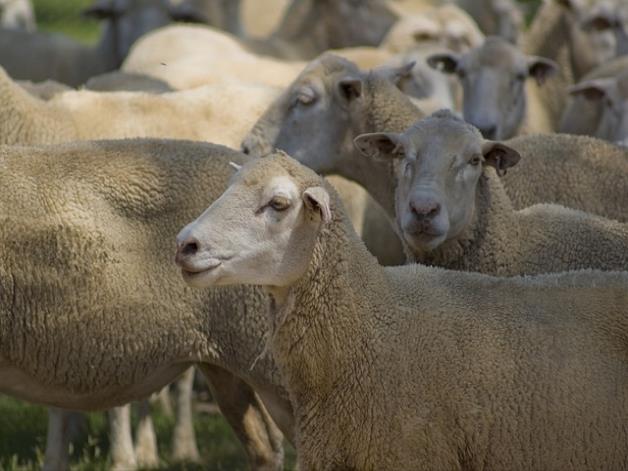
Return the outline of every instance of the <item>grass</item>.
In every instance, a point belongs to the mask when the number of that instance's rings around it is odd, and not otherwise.
[[[203,461],[199,464],[181,463],[173,463],[170,459],[170,446],[174,423],[174,419],[156,410],[153,414],[154,423],[157,436],[159,453],[162,462],[158,470],[163,471],[234,471],[247,469],[246,457],[240,444],[229,426],[221,415],[202,413],[195,413],[195,430],[200,453]],[[25,403],[7,396],[0,396],[0,469],[4,471],[35,471],[41,469],[44,454],[47,420],[47,411],[45,407]],[[91,413],[86,416],[85,433],[81,433],[73,443],[71,449],[71,471],[105,471],[109,469],[108,451],[109,447],[107,420],[105,413]],[[294,468],[294,451],[287,449],[286,470]],[[133,417],[134,423],[138,419]]]
[[[93,3],[93,0],[33,0],[38,27],[40,30],[50,32],[60,32],[82,42],[92,44],[97,42],[100,32],[99,23],[96,21],[81,17],[81,11]]]

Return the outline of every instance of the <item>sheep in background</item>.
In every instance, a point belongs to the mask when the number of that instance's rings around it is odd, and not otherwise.
[[[238,171],[225,193],[177,235],[177,261],[185,281],[196,288],[246,284],[262,287],[273,298],[266,341],[283,377],[294,410],[299,468],[304,470],[503,469],[518,471],[569,464],[578,470],[621,469],[628,459],[628,429],[628,274],[587,271],[529,278],[505,279],[415,265],[385,268],[379,266],[353,231],[335,192],[320,176],[284,155],[273,155],[248,163]]]
[[[441,53],[430,56],[426,61],[433,67],[446,73],[457,75],[463,89],[463,112],[465,120],[477,127],[487,139],[506,139],[519,134],[548,133],[559,127],[549,104],[545,103],[538,90],[547,79],[559,72],[559,66],[554,62],[545,58],[525,55],[513,45],[501,38],[492,36],[486,39],[483,45],[465,54]],[[528,83],[528,78],[533,78],[537,84]]]
[[[88,47],[60,34],[40,33],[31,33],[22,31],[0,30],[0,65],[15,79],[29,80],[37,82],[51,79],[75,87],[81,85],[91,77],[116,69],[120,66],[135,40],[150,30],[166,25],[171,21],[167,0],[148,1],[144,0],[96,0],[94,4],[85,10],[85,15],[106,21],[99,43],[94,47]]]
[[[30,0],[0,0],[0,24],[2,28],[27,31],[28,32],[34,32],[37,28],[34,11]]]
[[[256,156],[262,156],[276,148],[286,151],[302,163],[322,174],[337,174],[371,189],[371,194],[393,221],[395,212],[394,189],[394,177],[389,166],[381,165],[374,171],[373,166],[351,143],[359,134],[384,131],[401,132],[423,117],[421,111],[402,93],[391,79],[391,73],[382,75],[380,71],[360,71],[354,64],[331,55],[325,55],[315,62],[282,93],[266,111],[251,130],[241,145],[244,151]],[[628,204],[628,156],[625,150],[598,139],[557,134],[524,136],[508,141],[508,145],[525,157],[515,170],[502,177],[508,195],[517,209],[540,203],[555,203],[628,223],[626,208]]]
[[[415,123],[402,133],[374,133],[358,136],[354,142],[378,173],[379,167],[373,160],[380,160],[392,168],[391,172],[395,177],[393,187],[395,202],[395,227],[410,261],[456,270],[471,271],[500,276],[530,275],[579,269],[628,270],[628,225],[557,205],[539,204],[516,211],[499,177],[508,171],[516,173],[518,160],[535,157],[521,155],[506,143],[484,140],[477,129],[445,109]]]

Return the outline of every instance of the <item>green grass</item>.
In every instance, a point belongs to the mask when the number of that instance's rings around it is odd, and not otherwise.
[[[81,17],[81,11],[86,7],[92,4],[93,0],[33,0],[38,27],[41,31],[58,32],[65,34],[83,42],[92,44],[96,42],[100,33],[99,22]]]
[[[200,453],[203,460],[201,464],[177,463],[170,462],[170,446],[173,430],[174,420],[155,410],[153,417],[158,441],[159,453],[162,463],[158,469],[162,471],[234,471],[247,469],[246,458],[239,442],[222,416],[218,415],[199,413],[195,414],[195,430]],[[4,471],[35,471],[41,469],[45,445],[47,418],[47,412],[45,407],[29,404],[4,396],[0,396],[0,469]],[[71,471],[106,471],[109,467],[108,454],[109,446],[106,417],[104,413],[91,413],[87,415],[86,431],[72,445]],[[286,470],[294,468],[294,451],[287,449]]]

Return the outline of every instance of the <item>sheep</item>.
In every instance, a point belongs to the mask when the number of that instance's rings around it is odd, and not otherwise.
[[[565,133],[590,135],[617,142],[622,142],[628,135],[628,129],[622,129],[621,121],[625,112],[622,108],[626,99],[625,87],[628,82],[628,57],[621,57],[598,67],[584,77],[581,82],[569,88],[569,92],[572,98],[562,114],[559,131]]]
[[[373,171],[373,167],[351,143],[360,134],[378,132],[401,132],[424,116],[387,77],[383,77],[377,71],[363,72],[349,62],[327,54],[309,67],[265,112],[242,142],[242,149],[251,155],[261,156],[276,148],[284,150],[302,163],[320,173],[340,175],[370,189],[371,194],[394,223],[395,206],[393,176],[384,164]],[[628,203],[628,153],[618,147],[593,138],[559,135],[533,135],[519,137],[508,142],[509,146],[525,157],[516,170],[501,178],[516,210],[540,203],[554,203],[628,223],[628,215],[625,208]],[[314,98],[303,102],[299,99],[301,95]]]
[[[564,36],[569,44],[569,57],[575,80],[579,80],[590,71],[617,56],[623,46],[619,44],[613,28],[603,26],[605,22],[612,18],[614,24],[619,21],[626,3],[622,0],[596,1],[562,0],[553,0],[554,4],[550,7],[558,8],[562,14],[566,35]]]
[[[403,53],[417,48],[422,49],[426,47],[440,46],[456,52],[465,52],[469,49],[480,45],[484,39],[484,35],[470,16],[457,6],[450,4],[426,9],[419,14],[411,15],[403,15],[390,29],[382,41],[381,48],[397,53]]]
[[[309,470],[494,469],[525,470],[568,465],[579,470],[622,469],[627,461],[628,379],[628,274],[587,271],[508,279],[415,265],[384,268],[377,264],[353,231],[335,192],[321,177],[281,153],[244,164],[225,193],[178,234],[176,259],[184,280],[193,288],[250,284],[264,288],[273,300],[268,322],[268,347],[283,377],[295,414],[299,468]]]
[[[30,0],[0,0],[0,24],[3,28],[21,30],[31,32],[35,31],[37,29],[34,11]]]
[[[253,289],[219,290],[204,294],[189,292],[169,267],[170,239],[179,227],[223,191],[232,172],[229,162],[245,161],[244,155],[220,146],[182,141],[147,140],[76,142],[46,147],[0,147],[0,181],[6,190],[0,198],[3,209],[0,242],[3,248],[0,276],[0,391],[27,400],[74,410],[103,409],[146,397],[197,362],[217,393],[215,397],[246,449],[255,470],[282,469],[281,436],[268,415],[269,411],[288,438],[292,438],[291,411],[272,359],[259,358],[267,301],[263,293]],[[137,267],[152,267],[149,279],[138,273]],[[189,190],[204,191],[202,198],[190,198]],[[258,329],[251,325],[249,316],[259,316]],[[253,389],[258,390],[269,408],[268,413]]]
[[[599,138],[622,144],[628,143],[628,69],[615,78],[591,80],[582,82],[571,88],[570,93],[574,95],[582,96],[588,101],[593,101],[599,103],[598,108],[601,107],[601,111],[597,127],[592,134]]]
[[[547,79],[558,72],[558,65],[549,59],[526,56],[513,45],[499,37],[488,37],[482,46],[462,55],[451,53],[434,54],[427,59],[428,64],[446,73],[457,75],[463,87],[464,102],[463,109],[465,120],[477,127],[487,139],[506,139],[522,133],[548,133],[557,128],[558,123],[553,121],[551,115],[532,84],[527,82],[527,78],[534,78],[539,88]]]
[[[498,176],[517,164],[521,157],[518,152],[504,143],[484,140],[478,130],[449,111],[440,111],[420,121],[402,133],[374,133],[358,136],[353,142],[367,158],[382,160],[392,168],[391,173],[395,175],[396,229],[403,244],[408,260],[453,269],[503,276],[530,275],[586,268],[622,271],[628,269],[628,225],[555,205],[541,204],[519,210],[514,209]]]
[[[4,111],[0,125],[0,144],[49,144],[81,139],[139,137],[166,137],[205,140],[233,146],[237,144],[264,109],[277,94],[275,89],[268,87],[238,84],[209,86],[187,91],[159,95],[129,92],[103,93],[84,90],[62,93],[45,102],[32,97],[0,70],[0,95],[4,104]],[[243,103],[245,109],[234,107],[234,103]]]
[[[8,30],[0,30],[0,63],[13,78],[39,82],[50,79],[75,87],[81,85],[90,77],[118,68],[135,40],[146,32],[169,23],[170,19],[166,0],[150,2],[138,0],[96,0],[94,4],[85,11],[86,16],[106,20],[104,31],[98,45],[92,48],[80,44],[62,35],[45,33]]]
[[[141,136],[188,138],[213,141],[235,146],[239,143],[256,118],[275,95],[275,91],[264,87],[220,86],[157,96],[134,93],[100,93],[85,91],[69,92],[48,103],[34,99],[18,87],[5,76],[0,78],[0,89],[4,91],[5,105],[10,112],[5,113],[5,122],[0,127],[6,144],[48,144],[93,138],[115,138]],[[367,204],[365,191],[355,184],[335,178],[333,183],[345,197],[351,208],[357,228],[361,227],[365,208]],[[234,418],[227,417],[232,426],[237,427],[239,438],[251,448],[251,453],[258,453],[255,439],[247,434],[255,435],[255,431],[240,425],[236,419],[243,411],[236,409]],[[247,111],[234,108],[232,104],[240,101],[246,103]],[[212,110],[219,110],[214,119]],[[163,119],[165,113],[172,121]]]

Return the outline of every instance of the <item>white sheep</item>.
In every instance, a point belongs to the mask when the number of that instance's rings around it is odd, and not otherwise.
[[[385,268],[379,266],[353,231],[333,189],[317,174],[284,155],[273,155],[248,163],[238,172],[227,191],[177,236],[177,261],[187,284],[199,288],[245,284],[263,287],[274,300],[268,320],[268,345],[285,381],[295,413],[299,468],[308,470],[495,469],[523,470],[570,466],[579,470],[622,469],[627,461],[628,373],[626,366],[628,339],[628,274],[586,271],[528,278],[497,278],[415,265]]]

